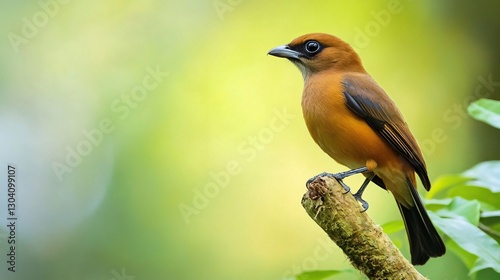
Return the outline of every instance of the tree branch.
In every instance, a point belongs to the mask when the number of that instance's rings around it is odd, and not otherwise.
[[[354,267],[362,272],[370,279],[426,279],[404,257],[386,234],[384,234],[381,227],[373,223],[367,214],[361,212],[361,207],[351,194],[346,194],[344,189],[335,179],[328,177],[320,177],[313,181],[308,188],[302,199],[302,204],[308,214],[329,236],[345,253]]]

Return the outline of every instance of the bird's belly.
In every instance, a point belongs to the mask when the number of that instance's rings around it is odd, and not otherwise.
[[[392,192],[396,199],[405,205],[413,205],[409,198],[411,197],[406,187],[402,188],[401,186],[406,186],[406,169],[405,162],[369,127],[364,127],[360,124],[350,122],[349,128],[339,125],[317,128],[317,142],[322,149],[331,157],[339,163],[353,169],[366,166],[368,162],[376,162],[376,168],[372,171],[383,180],[387,189]]]
[[[334,109],[328,111],[336,113],[324,114],[314,114],[318,111],[305,111],[304,114],[307,126],[312,137],[321,148],[325,152],[337,162],[351,169],[353,169],[366,166],[368,162],[375,163],[374,173],[382,179],[387,189],[393,193],[397,200],[406,205],[411,205],[411,201],[406,200],[410,198],[407,187],[403,188],[401,186],[406,184],[406,174],[412,172],[411,168],[405,160],[400,156],[362,119],[353,114],[346,106],[340,106]]]
[[[383,167],[385,163],[396,157],[394,152],[363,120],[353,116],[349,118],[332,116],[329,120],[318,122],[313,122],[309,124],[312,137],[325,152],[336,161],[350,168],[356,168],[364,166],[368,160],[372,160],[376,162],[378,167]]]

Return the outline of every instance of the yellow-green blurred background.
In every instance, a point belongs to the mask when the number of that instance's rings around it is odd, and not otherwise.
[[[441,1],[253,1],[249,0],[183,1],[39,1],[3,1],[0,13],[0,160],[1,164],[0,225],[6,224],[6,166],[11,163],[17,167],[17,273],[6,271],[7,227],[0,226],[0,279],[279,279],[307,269],[341,269],[351,267],[343,254],[310,219],[300,205],[306,179],[320,172],[346,170],[323,153],[309,137],[301,115],[300,101],[303,82],[298,70],[288,61],[265,55],[270,49],[311,31],[332,33],[352,44],[362,58],[366,69],[397,103],[424,151],[431,180],[443,174],[460,172],[480,161],[500,158],[498,132],[466,116],[464,106],[478,97],[500,97],[499,2]],[[400,218],[392,196],[376,187],[370,187],[365,197],[370,203],[369,215],[379,224]],[[468,279],[459,259],[450,253],[418,269],[433,279]],[[408,257],[405,233],[396,235]],[[356,189],[363,179],[354,177],[347,182]],[[343,279],[359,279],[356,272]]]

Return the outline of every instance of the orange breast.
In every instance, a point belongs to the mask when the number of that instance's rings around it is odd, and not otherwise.
[[[404,183],[405,176],[409,170],[408,163],[404,160],[382,139],[376,133],[364,120],[354,114],[346,105],[341,84],[342,75],[333,75],[329,73],[312,75],[305,85],[302,101],[303,115],[310,134],[317,144],[331,157],[339,163],[352,169],[365,166],[367,161],[372,160],[376,162],[377,166],[375,173],[384,180],[388,189],[392,191],[398,200],[405,200],[401,197],[407,197],[406,193],[397,194],[399,190],[396,186]]]

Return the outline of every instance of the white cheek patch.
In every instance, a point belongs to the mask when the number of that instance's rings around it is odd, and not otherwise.
[[[301,71],[304,81],[306,81],[308,77],[309,77],[311,73],[310,69],[309,69],[303,65],[300,61],[293,61],[294,65],[296,65],[299,70]]]

